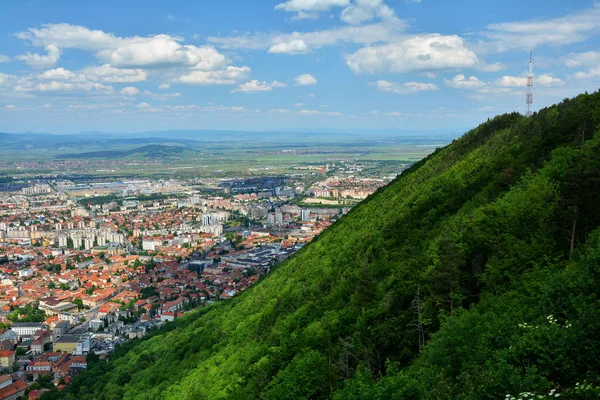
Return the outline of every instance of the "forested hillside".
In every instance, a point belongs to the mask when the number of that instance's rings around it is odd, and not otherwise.
[[[96,361],[63,393],[46,394],[45,398],[89,399],[292,399],[315,398],[354,399],[494,399],[562,396],[571,399],[591,399],[600,397],[600,131],[600,93],[582,95],[542,110],[529,119],[515,113],[495,117],[425,159],[370,197],[255,286],[231,300],[193,312],[142,341],[129,343],[114,353],[109,362]]]

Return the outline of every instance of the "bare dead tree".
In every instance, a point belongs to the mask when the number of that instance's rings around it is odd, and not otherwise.
[[[411,303],[411,307],[415,316],[414,321],[409,325],[414,328],[417,333],[418,339],[419,353],[425,345],[425,334],[423,325],[422,320],[422,301],[420,297],[420,284],[417,289],[417,292]]]

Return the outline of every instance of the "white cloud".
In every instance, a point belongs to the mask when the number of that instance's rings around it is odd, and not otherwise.
[[[47,24],[39,28],[32,28],[16,34],[18,38],[28,41],[35,46],[44,46],[48,52],[48,56],[30,54],[19,57],[32,65],[47,65],[57,61],[62,49],[73,48],[93,52],[96,58],[105,64],[98,67],[90,67],[85,70],[95,79],[105,82],[138,82],[146,79],[149,69],[163,72],[171,77],[177,73],[180,77],[180,82],[197,83],[201,81],[205,84],[218,83],[224,80],[217,77],[231,75],[232,71],[250,68],[228,66],[226,57],[211,45],[194,46],[181,44],[182,38],[162,34],[145,37],[136,36],[130,37],[120,37],[98,30],[91,30],[82,26],[66,24]]]
[[[564,59],[565,63],[567,66],[572,68],[584,66],[591,66],[589,67],[600,65],[600,52],[592,51],[582,53],[572,53],[568,55]]]
[[[105,94],[113,93],[113,87],[91,82],[72,83],[72,82],[51,81],[46,83],[40,83],[34,86],[16,86],[15,91],[28,92],[95,92]]]
[[[600,4],[596,4],[590,8],[561,17],[542,20],[521,21],[492,24],[487,26],[488,31],[483,33],[496,46],[499,51],[504,51],[512,49],[529,49],[541,45],[564,45],[584,41],[600,30]]]
[[[5,109],[12,110],[16,109],[16,106],[15,106],[11,104],[8,105],[7,106],[6,104]]]
[[[443,69],[473,67],[480,63],[475,53],[465,47],[463,38],[455,35],[448,36],[437,34],[420,35],[378,46],[365,47],[352,54],[346,56],[346,63],[354,73],[360,74],[391,73],[403,73],[415,71],[438,70]]]
[[[58,68],[54,69],[48,70],[37,76],[38,79],[49,80],[55,80],[77,82],[84,82],[87,80],[85,76],[81,74],[77,74],[69,70],[62,68]]]
[[[463,74],[459,74],[454,77],[450,80],[444,79],[444,83],[448,86],[453,88],[462,89],[476,89],[486,85],[486,84],[474,76],[467,78]]]
[[[270,113],[279,114],[284,114],[289,113],[290,110],[289,109],[285,109],[279,108],[281,109],[272,109],[269,111]]]
[[[120,92],[122,95],[130,97],[135,96],[137,96],[140,92],[140,90],[135,87],[131,86],[127,86],[129,87],[124,87]]]
[[[291,18],[293,20],[303,20],[305,19],[310,20],[314,20],[320,18],[320,14],[316,12],[312,12],[298,11],[296,15]]]
[[[389,92],[399,94],[408,94],[415,93],[423,91],[434,91],[439,89],[435,84],[430,83],[412,82],[408,82],[401,84],[399,84],[383,80],[380,80],[375,82],[371,82],[368,86],[376,87],[378,92]]]
[[[145,90],[140,93],[140,94],[145,97],[149,97],[154,99],[165,100],[171,99],[173,98],[177,98],[181,97],[181,94],[176,92],[174,93],[153,93],[149,91]]]
[[[384,116],[401,118],[405,116],[406,115],[402,113],[397,111],[385,112],[381,112],[377,110],[370,111],[372,115],[380,116]]]
[[[487,72],[497,72],[502,70],[506,68],[506,67],[503,63],[497,62],[492,64],[482,63],[475,67],[480,71]]]
[[[113,65],[119,67],[151,67],[156,68],[174,66],[187,66],[206,71],[217,69],[225,66],[226,58],[213,47],[209,45],[204,46],[182,45],[167,35],[160,35],[150,38],[131,38],[120,42],[116,48],[100,50],[97,54],[100,59]]]
[[[281,43],[271,46],[268,50],[269,53],[276,53],[297,54],[303,54],[308,52],[308,48],[303,40],[296,39],[286,43]]]
[[[320,12],[327,11],[334,7],[344,7],[349,4],[349,0],[289,0],[287,1],[276,5],[275,8],[277,10],[282,10],[290,12],[307,11]]]
[[[69,109],[84,110],[93,110],[98,109],[98,106],[96,105],[87,105],[77,104],[73,104],[68,106]]]
[[[339,116],[343,115],[339,112],[335,111],[324,112],[316,110],[309,110],[305,109],[297,112],[298,115],[307,116],[317,115],[330,116]]]
[[[2,73],[0,73],[0,87],[6,87],[10,85],[16,81],[16,76],[8,74]]]
[[[293,105],[298,108],[304,106],[304,103],[300,102],[296,103]]]
[[[138,105],[138,108],[151,108],[151,105],[146,102],[143,102]]]
[[[506,88],[511,87],[526,87],[527,83],[527,77],[523,76],[503,76],[494,82],[498,86]],[[549,74],[544,74],[534,77],[534,85],[547,86],[557,86],[564,85],[564,81]]]
[[[31,67],[36,68],[43,68],[50,67],[56,64],[60,57],[61,53],[58,47],[52,44],[45,45],[46,55],[42,55],[35,53],[29,53],[29,52],[24,55],[17,56],[16,59],[23,61]]]
[[[232,90],[232,93],[238,92],[249,93],[272,91],[276,87],[286,87],[287,85],[278,81],[274,81],[270,83],[266,82],[260,82],[257,80],[252,80],[242,84],[236,89]]]
[[[1,54],[0,55],[0,63],[5,63],[11,61],[11,57]]]
[[[297,86],[312,85],[316,84],[318,80],[311,75],[309,74],[303,74],[296,77],[295,80]]]
[[[17,92],[91,92],[101,94],[109,94],[113,92],[112,86],[90,81],[85,75],[61,68],[56,68],[44,72],[36,76],[21,77],[13,89]]]
[[[355,0],[353,4],[348,6],[342,11],[341,18],[344,22],[355,25],[375,19],[376,17],[384,20],[393,19],[396,17],[393,10],[383,3],[383,0]]]
[[[126,69],[116,68],[108,64],[103,64],[105,65],[88,67],[81,70],[82,73],[92,80],[110,83],[132,83],[145,81],[147,77],[147,73],[142,69]]]
[[[573,74],[573,77],[579,79],[588,79],[593,78],[600,77],[600,66],[596,66],[586,71],[580,71]]]
[[[97,58],[116,67],[132,68],[139,67],[159,68],[173,66],[185,66],[192,67],[202,70],[211,70],[225,66],[226,58],[210,45],[200,46],[182,45],[178,42],[182,39],[163,34],[147,37],[118,37],[99,30],[91,30],[85,27],[67,24],[45,24],[42,29],[31,28],[26,32],[21,32],[16,35],[19,39],[28,40],[34,45],[41,46],[52,46],[56,49],[69,48],[76,48],[96,52]]]
[[[307,47],[306,51],[344,43],[351,43],[367,45],[377,43],[387,42],[406,28],[406,24],[400,20],[395,18],[391,20],[358,26],[345,26],[326,30],[307,32],[277,33],[258,33],[224,37],[209,37],[208,41],[223,48],[228,49],[267,50],[279,44],[289,44],[294,41],[302,41]]]
[[[176,82],[203,85],[235,84],[243,80],[245,80],[249,77],[251,70],[248,66],[238,67],[229,66],[223,70],[211,71],[193,71],[187,74],[182,75],[174,80]]]
[[[315,115],[319,114],[319,111],[315,110],[301,110],[296,113],[299,115]]]
[[[172,86],[169,84],[160,84],[159,87],[159,89],[164,90],[164,89],[168,89]]]

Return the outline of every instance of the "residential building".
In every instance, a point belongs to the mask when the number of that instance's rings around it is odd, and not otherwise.
[[[12,366],[15,363],[16,359],[16,352],[11,350],[4,350],[0,351],[0,367],[3,368],[8,368]]]
[[[48,327],[40,323],[30,322],[24,322],[20,323],[13,323],[11,328],[18,336],[20,338],[24,336],[33,336],[37,330],[45,329]]]
[[[54,342],[53,351],[59,351],[69,353],[74,353],[77,349],[77,344],[80,339],[80,335],[72,335],[68,334],[60,337]]]
[[[28,386],[23,380],[19,380],[15,382],[0,389],[0,400],[15,400],[23,396]]]

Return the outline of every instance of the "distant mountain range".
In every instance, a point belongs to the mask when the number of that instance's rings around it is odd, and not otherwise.
[[[329,131],[285,132],[265,132],[218,130],[169,130],[128,133],[85,132],[75,134],[27,133],[0,133],[0,154],[13,155],[18,154],[41,155],[63,159],[70,158],[112,158],[123,157],[170,158],[191,156],[193,152],[206,150],[221,151],[234,146],[246,149],[259,148],[295,148],[318,147],[374,146],[391,143],[430,144],[445,144],[459,135],[440,131],[419,132],[397,131],[360,131],[354,130],[346,133]]]
[[[141,158],[164,159],[182,158],[185,156],[192,156],[197,155],[197,152],[182,147],[158,145],[145,145],[145,146],[123,151],[98,151],[78,153],[73,153],[56,156],[57,159],[88,159],[92,158],[111,159],[137,159]]]

